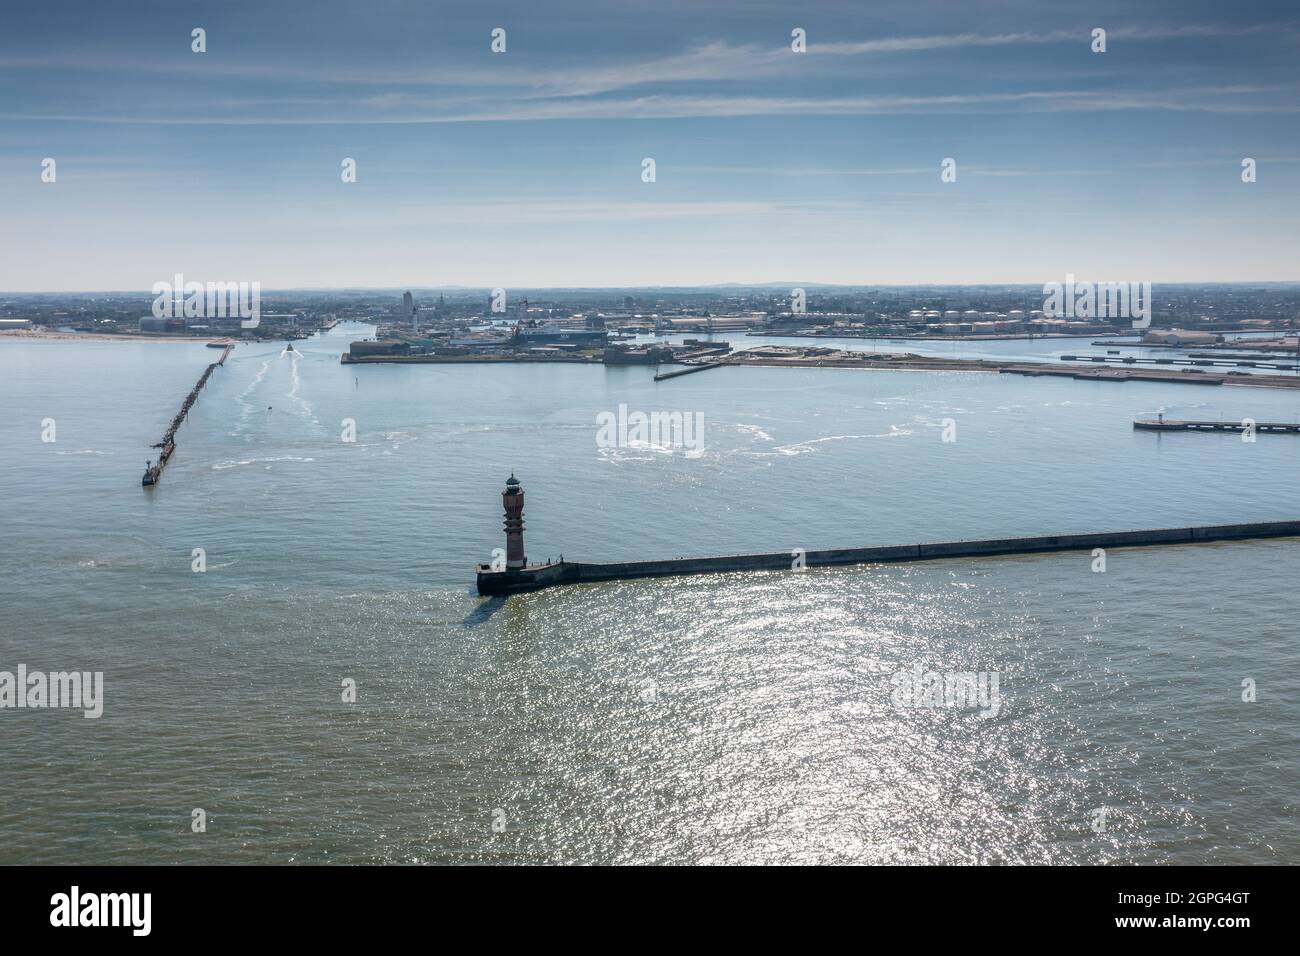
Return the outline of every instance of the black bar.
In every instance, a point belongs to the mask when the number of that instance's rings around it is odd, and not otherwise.
[[[1185,944],[1195,938],[1228,948],[1263,930],[1273,937],[1286,929],[1293,917],[1281,913],[1289,901],[1292,873],[1283,868],[1113,867],[947,867],[868,868],[854,873],[832,892],[790,894],[783,875],[768,877],[772,885],[759,891],[767,902],[757,923],[730,876],[710,894],[674,892],[670,911],[663,886],[650,893],[622,885],[594,895],[582,876],[582,897],[564,897],[550,886],[538,893],[536,873],[508,876],[437,867],[33,867],[0,869],[0,913],[7,943],[34,937],[126,942],[211,943],[232,938],[252,942],[336,942],[359,931],[375,942],[437,930],[440,941],[476,931],[497,942],[502,927],[529,925],[585,937],[629,939],[658,931],[676,942],[698,934],[688,928],[704,918],[715,924],[724,919],[738,939],[774,924],[799,928],[809,938],[846,925],[865,939],[905,938],[939,947],[1004,944],[1041,931],[1045,945],[1098,940]],[[136,936],[132,926],[77,927],[51,926],[61,894],[68,896],[75,885],[82,903],[92,894],[149,893],[149,935]],[[143,895],[137,909],[123,912],[143,916]],[[1120,923],[1126,920],[1153,921],[1150,925]]]

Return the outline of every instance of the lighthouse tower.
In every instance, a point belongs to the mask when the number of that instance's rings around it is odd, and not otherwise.
[[[527,563],[523,541],[524,524],[523,519],[524,493],[519,481],[512,473],[502,494],[504,510],[504,529],[506,533],[506,569],[523,569]]]

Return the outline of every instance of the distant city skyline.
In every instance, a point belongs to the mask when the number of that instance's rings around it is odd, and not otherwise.
[[[0,237],[0,292],[134,292],[180,272],[200,281],[259,281],[265,290],[510,288],[597,289],[786,285],[1041,285],[1071,274],[1097,281],[1257,283],[1300,280],[1295,253],[1300,225],[1300,10],[1279,1],[1242,6],[1197,2],[1064,4],[1036,2],[724,3],[495,4],[447,11],[391,0],[361,5],[327,0],[306,16],[281,5],[140,3],[121,9],[72,0],[9,10],[0,43]],[[205,30],[206,53],[190,52],[194,27]],[[506,52],[491,52],[493,29],[506,30]],[[1091,51],[1093,29],[1106,29],[1106,52]],[[807,53],[791,51],[794,29],[806,31]],[[956,182],[941,181],[941,162],[955,159]],[[1245,158],[1256,161],[1257,182],[1241,181]],[[55,182],[42,182],[43,159],[56,160]],[[356,182],[343,182],[343,160],[356,160]],[[643,159],[654,159],[654,182],[643,182]]]
[[[500,287],[518,293],[593,293],[656,292],[666,294],[700,292],[742,292],[769,291],[775,295],[787,294],[797,287],[809,291],[847,292],[873,290],[1037,290],[1060,279],[1042,282],[894,283],[832,283],[804,281],[739,283],[723,282],[681,285],[653,284],[611,286],[589,285],[524,285]],[[415,307],[421,305],[420,295],[458,294],[469,297],[478,297],[491,292],[496,287],[452,284],[423,286],[408,283],[393,286],[329,285],[262,288],[262,295],[309,294],[379,294],[395,296],[394,304],[406,308],[403,292],[413,293]],[[123,289],[24,290],[0,290],[0,296],[29,297],[137,296],[152,300],[158,297],[149,289]],[[1300,286],[1300,280],[1255,280],[1188,282],[1163,282],[1157,279],[1152,282],[1153,287],[1182,290],[1215,287],[1244,287]],[[1096,280],[1079,276],[1079,282]]]

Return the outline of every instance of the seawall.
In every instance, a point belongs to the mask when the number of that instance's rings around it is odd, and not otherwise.
[[[808,567],[920,561],[937,559],[1165,545],[1176,545],[1259,538],[1300,537],[1300,520],[1257,523],[1031,537],[976,540],[805,552],[802,561]],[[482,564],[475,569],[479,594],[489,595],[517,593],[563,584],[669,576],[767,570],[792,570],[796,558],[793,552],[770,553],[615,563],[591,563],[569,562],[497,572]]]

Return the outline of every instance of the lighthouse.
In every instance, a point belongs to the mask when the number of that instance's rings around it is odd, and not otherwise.
[[[502,492],[506,538],[505,563],[501,562],[501,549],[495,547],[491,564],[477,564],[475,568],[477,588],[480,595],[503,596],[560,583],[576,582],[582,578],[583,565],[575,562],[565,562],[562,554],[559,562],[529,565],[525,552],[523,538],[524,522],[523,518],[524,494],[520,481],[511,473]]]
[[[504,529],[506,533],[506,569],[523,569],[527,563],[523,541],[524,524],[523,519],[524,493],[519,481],[512,473],[502,494],[504,512]]]

